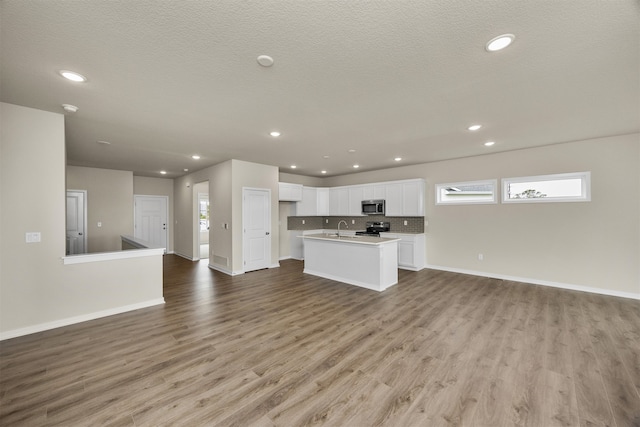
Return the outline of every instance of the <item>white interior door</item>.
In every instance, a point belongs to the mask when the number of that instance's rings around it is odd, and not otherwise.
[[[271,251],[271,195],[269,189],[253,189],[243,188],[243,241],[244,271],[246,272],[270,267]]]
[[[167,219],[168,215],[167,207],[168,201],[166,196],[154,196],[136,195],[134,198],[134,237],[144,240],[156,246],[165,248],[165,253],[167,247],[168,225]]]
[[[86,253],[87,249],[86,220],[86,191],[80,190],[68,190],[66,197],[66,254],[70,255]]]

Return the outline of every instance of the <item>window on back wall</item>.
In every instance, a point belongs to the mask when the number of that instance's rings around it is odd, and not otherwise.
[[[574,202],[591,201],[590,188],[590,172],[578,172],[572,173],[511,178],[506,178],[502,180],[503,191],[502,202],[507,203]]]
[[[493,204],[497,203],[497,180],[485,180],[481,181],[462,182],[443,184],[436,184],[436,205],[457,204]]]

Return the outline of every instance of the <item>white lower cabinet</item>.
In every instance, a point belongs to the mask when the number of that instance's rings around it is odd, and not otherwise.
[[[304,245],[302,236],[310,234],[317,234],[325,232],[326,230],[321,229],[317,230],[297,230],[290,233],[290,248],[291,258],[298,260],[304,260]]]
[[[413,234],[391,233],[381,233],[381,237],[394,238],[401,239],[398,243],[398,267],[404,269],[416,271],[422,270],[425,266],[425,247],[426,239],[425,234]]]

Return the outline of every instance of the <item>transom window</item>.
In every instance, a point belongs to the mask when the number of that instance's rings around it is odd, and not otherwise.
[[[591,201],[590,188],[590,172],[579,172],[573,173],[511,178],[506,178],[502,180],[503,191],[502,200],[505,203],[528,203],[551,202],[566,202],[587,201]]]
[[[497,203],[497,180],[485,180],[481,181],[462,182],[443,184],[436,184],[436,204],[490,204]]]

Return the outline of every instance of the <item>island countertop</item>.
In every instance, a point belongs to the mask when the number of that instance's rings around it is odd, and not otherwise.
[[[314,234],[299,236],[300,237],[306,239],[325,240],[330,241],[350,243],[366,245],[379,245],[401,241],[397,238],[387,238],[363,235],[353,236],[355,235],[343,235],[339,236],[334,233],[322,233],[320,234]]]

